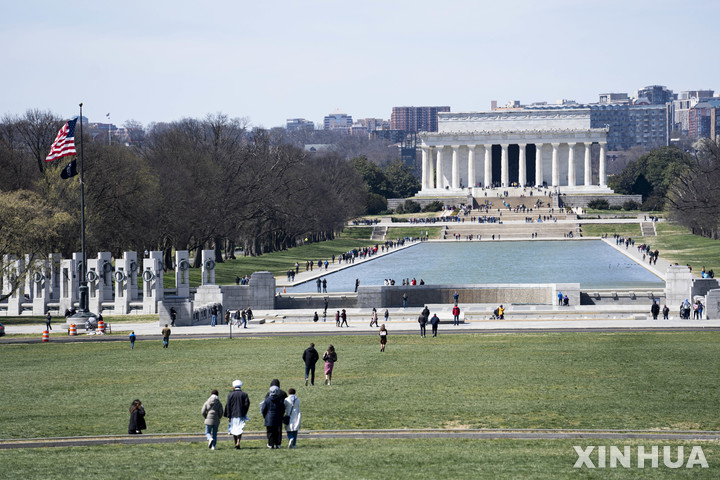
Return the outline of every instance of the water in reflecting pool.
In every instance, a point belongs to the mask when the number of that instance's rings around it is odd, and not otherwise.
[[[393,278],[398,286],[404,278],[424,279],[425,284],[549,283],[580,283],[582,289],[627,288],[664,288],[664,281],[600,240],[577,241],[535,241],[422,243],[386,256],[324,276],[327,280],[328,292],[353,292],[356,277],[362,285],[382,285],[385,279]],[[317,292],[316,285],[313,281],[288,289],[288,293]]]

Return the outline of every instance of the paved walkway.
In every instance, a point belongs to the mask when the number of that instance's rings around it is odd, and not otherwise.
[[[454,332],[471,333],[484,333],[518,331],[525,331],[632,330],[705,329],[720,329],[720,319],[712,320],[682,320],[675,316],[667,320],[637,319],[619,319],[537,320],[528,320],[516,321],[510,319],[466,322],[457,327],[450,323],[450,305],[444,305],[443,322],[439,328],[439,334]],[[172,338],[185,336],[222,337],[229,336],[238,337],[259,335],[268,336],[277,335],[376,334],[378,329],[369,325],[369,309],[347,309],[350,314],[349,327],[337,328],[330,316],[326,322],[268,322],[263,324],[251,323],[247,329],[222,325],[211,327],[207,325],[172,328]],[[384,322],[381,315],[379,322],[385,324],[390,333],[407,333],[414,334],[420,331],[416,320],[421,308],[409,308],[407,309],[390,309],[390,321]],[[145,322],[141,323],[112,323],[113,334],[120,332],[125,333],[133,331],[140,337],[160,337],[161,328],[157,322]],[[5,328],[8,335],[16,334],[35,335],[40,339],[45,328],[44,323],[36,325],[10,325]],[[16,341],[12,336],[0,337],[0,343],[8,343]],[[261,318],[265,314],[275,314],[279,311],[259,312],[255,314]],[[102,336],[86,335],[81,331],[77,339]],[[306,310],[307,318],[311,320],[314,310]],[[118,338],[118,335],[106,335],[105,338]],[[58,326],[53,332],[59,331],[66,332]],[[431,313],[439,310],[431,305]],[[361,314],[366,320],[359,320]],[[51,341],[57,337],[51,335]],[[461,304],[462,309],[467,307]]]
[[[400,439],[437,438],[482,439],[490,440],[499,439],[524,439],[528,440],[561,439],[653,440],[686,441],[720,441],[720,431],[691,431],[687,430],[669,431],[645,430],[589,430],[567,429],[492,429],[470,430],[430,429],[389,429],[382,430],[300,430],[298,435],[299,445],[308,440],[333,439]],[[92,446],[114,444],[147,444],[189,442],[207,442],[205,434],[168,433],[164,434],[123,435],[16,439],[0,439],[0,449],[43,448],[49,447]],[[243,435],[243,441],[252,440],[266,440],[266,431],[246,431]],[[231,437],[221,430],[218,436],[218,448],[231,448]]]

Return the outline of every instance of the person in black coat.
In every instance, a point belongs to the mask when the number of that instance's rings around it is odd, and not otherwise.
[[[128,432],[130,434],[141,434],[142,430],[146,429],[146,424],[144,419],[145,413],[144,409],[140,400],[137,399],[132,402],[130,409],[130,418]]]
[[[317,351],[314,347],[314,343],[311,343],[309,347],[303,352],[302,358],[305,364],[305,385],[308,386],[308,377],[310,373],[310,384],[314,386],[315,371],[316,365],[319,359],[319,355]]]
[[[233,390],[228,395],[223,415],[229,419],[228,433],[233,435],[235,442],[235,448],[240,450],[240,443],[250,405],[249,397],[245,392],[241,390],[242,383],[239,379],[232,382]]]
[[[430,325],[431,323],[433,337],[437,336],[439,321],[439,319],[436,314],[434,314],[430,321]]]
[[[264,417],[268,440],[267,447],[274,449],[280,448],[282,436],[282,431],[283,419],[285,412],[285,408],[284,399],[281,394],[278,386],[271,386],[267,396],[261,405],[261,412]]]
[[[421,338],[425,337],[426,335],[426,325],[428,321],[429,310],[428,310],[426,306],[425,308],[421,313],[418,318],[418,322],[420,326],[420,330]],[[427,310],[427,315],[426,313]]]
[[[657,318],[660,312],[660,308],[658,303],[654,301],[651,307],[651,315],[652,313],[653,320],[657,320]]]

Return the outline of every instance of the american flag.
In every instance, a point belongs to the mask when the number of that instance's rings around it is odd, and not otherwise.
[[[74,143],[74,137],[75,127],[77,119],[74,119],[67,122],[60,130],[56,138],[51,147],[50,154],[46,157],[46,161],[51,161],[69,155],[75,155],[76,151]]]

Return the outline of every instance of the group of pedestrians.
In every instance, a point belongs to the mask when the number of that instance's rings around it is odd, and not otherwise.
[[[426,338],[426,325],[430,323],[432,331],[432,336],[437,337],[439,321],[437,314],[433,314],[432,318],[429,318],[430,312],[427,306],[425,306],[418,318],[418,322],[420,326],[420,334],[421,338]]]
[[[313,387],[314,385],[316,364],[320,358],[313,342],[303,353],[302,359],[305,365],[305,386],[308,386],[308,380]],[[334,364],[337,360],[337,354],[333,345],[331,344],[325,352],[322,357],[325,364],[324,370],[325,376],[325,385],[331,385],[332,375]]]
[[[204,418],[205,432],[209,450],[215,450],[217,443],[217,434],[222,417],[228,418],[228,434],[233,436],[235,449],[240,449],[241,441],[245,426],[249,419],[250,402],[249,397],[242,389],[243,383],[238,379],[232,382],[232,391],[228,394],[224,410],[220,400],[218,390],[213,390],[201,410],[201,414]],[[295,448],[301,420],[300,401],[297,397],[295,389],[291,388],[287,393],[280,389],[280,383],[278,379],[272,379],[268,393],[260,404],[260,412],[263,417],[266,429],[267,447],[273,449],[280,448],[282,439],[282,426],[285,425],[290,448]]]

